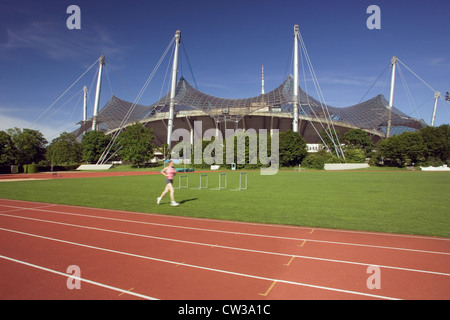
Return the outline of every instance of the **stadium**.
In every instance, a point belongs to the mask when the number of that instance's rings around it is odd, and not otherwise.
[[[242,99],[230,99],[213,96],[200,91],[194,87],[183,77],[177,79],[178,49],[182,34],[178,30],[173,41],[176,47],[172,71],[172,88],[167,94],[149,106],[142,105],[123,100],[113,95],[102,109],[97,114],[98,104],[91,119],[84,119],[75,135],[80,136],[88,130],[100,130],[111,135],[120,131],[135,122],[139,122],[152,129],[155,137],[154,143],[159,146],[165,143],[171,146],[171,134],[174,129],[181,128],[191,131],[191,143],[194,136],[194,121],[201,121],[203,132],[195,133],[199,136],[203,136],[204,131],[212,128],[218,130],[224,135],[226,129],[260,129],[285,131],[292,130],[300,133],[308,144],[309,151],[314,151],[318,143],[325,143],[321,138],[321,132],[328,130],[342,137],[347,130],[356,128],[366,131],[375,143],[386,136],[398,134],[405,131],[417,130],[428,125],[424,121],[410,117],[392,105],[392,97],[388,100],[381,94],[355,105],[341,108],[329,106],[308,94],[299,85],[298,45],[304,45],[299,35],[297,24],[294,28],[294,66],[293,75],[289,75],[279,86],[268,92],[264,92],[264,73],[262,73],[262,89],[260,95]],[[395,70],[396,57],[394,56],[391,67]],[[105,63],[102,55],[99,63],[100,67]],[[97,91],[101,82],[101,71],[100,69]],[[393,96],[393,81],[391,87],[391,96]]]

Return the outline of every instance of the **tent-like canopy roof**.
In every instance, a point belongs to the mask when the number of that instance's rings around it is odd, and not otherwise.
[[[183,77],[177,82],[175,101],[175,112],[184,111],[196,111],[200,110],[211,116],[222,112],[232,110],[234,114],[239,114],[243,116],[268,108],[276,108],[282,112],[288,112],[292,113],[293,77],[289,76],[282,84],[270,92],[249,98],[239,99],[229,99],[212,96],[195,89]],[[332,120],[363,129],[384,132],[388,118],[388,103],[384,96],[380,95],[368,100],[349,107],[341,108],[324,105],[299,88],[299,115],[315,121],[326,118],[327,112]],[[160,112],[169,112],[170,92],[150,106],[136,105],[113,96],[98,114],[97,121],[102,131],[110,131],[130,123],[138,121],[150,121]],[[394,107],[392,111],[392,126],[398,126],[419,129],[426,126],[425,122],[408,116]],[[79,135],[91,126],[92,119],[88,119],[78,131]]]

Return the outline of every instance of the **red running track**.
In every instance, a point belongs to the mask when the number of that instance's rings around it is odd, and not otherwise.
[[[0,199],[0,299],[222,299],[226,300],[291,299],[450,299],[450,239],[442,238],[283,226],[179,217]],[[68,266],[77,266],[81,274],[74,274]],[[379,284],[380,288],[368,289],[368,284]],[[68,284],[80,284],[79,288],[69,289]]]

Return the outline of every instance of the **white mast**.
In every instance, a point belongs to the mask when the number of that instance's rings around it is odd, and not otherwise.
[[[294,27],[294,77],[293,100],[293,130],[294,132],[298,132],[298,128],[299,116],[298,109],[299,103],[298,99],[299,77],[299,72],[298,49],[299,27],[300,26],[296,25]]]
[[[175,99],[177,79],[178,63],[178,54],[181,36],[181,31],[177,30],[175,34],[175,50],[173,63],[172,70],[172,78],[170,98],[170,104],[168,124],[167,141],[168,147],[171,151],[171,141],[173,129],[174,113]]]
[[[105,56],[101,55],[99,59],[99,68],[98,75],[96,92],[94,110],[92,120],[92,131],[98,130],[97,129],[97,116],[99,107],[102,77],[102,73],[103,67],[105,64]]]
[[[261,94],[265,94],[264,83],[264,67],[262,64],[262,89]]]
[[[396,63],[398,62],[398,58],[394,55],[391,60],[392,73],[391,77],[391,81],[390,96],[388,110],[388,121],[387,125],[386,138],[390,137],[391,129],[393,101],[394,97],[395,79]]]
[[[434,127],[435,125],[435,120],[437,107],[437,103],[439,98],[441,94],[440,92],[435,92],[434,99],[435,97],[435,102],[433,112],[431,126]]]
[[[83,90],[84,94],[83,107],[83,123],[86,122],[87,118],[87,95],[88,91],[87,86],[84,86]]]

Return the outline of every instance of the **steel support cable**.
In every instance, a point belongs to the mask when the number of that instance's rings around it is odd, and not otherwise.
[[[440,99],[445,109],[450,116],[450,112],[447,105],[450,104],[450,102],[445,100],[444,97],[443,99],[441,95]]]
[[[79,97],[78,102],[79,102],[82,96],[83,95],[78,95],[83,92],[82,88],[81,90],[79,90],[68,100],[58,108],[51,113],[48,117],[49,118],[53,116],[54,115],[65,106],[70,102],[77,96]]]
[[[330,126],[329,118],[331,118],[327,108],[326,107],[325,100],[323,96],[322,92],[319,86],[317,78],[307,51],[306,46],[300,34],[300,41],[302,49],[304,50],[305,58],[307,62],[316,91],[319,97],[319,101],[321,108],[324,113],[328,129],[330,129],[330,133],[328,133],[326,129],[325,132],[333,143],[336,154],[339,158],[339,151],[335,140],[333,136],[333,132],[331,131]],[[337,134],[335,133],[336,138],[337,138]],[[334,125],[333,128],[334,130]]]
[[[398,62],[399,62],[409,71],[416,77],[424,84],[434,93],[437,91],[434,89],[420,77],[412,70],[405,64],[399,59],[398,58]]]
[[[433,88],[419,76],[410,68],[404,63],[399,59],[398,58],[398,62],[399,62],[410,72],[426,86],[434,93],[435,93],[438,91]],[[442,97],[441,95],[441,99],[443,99]],[[416,109],[418,109],[417,107]],[[445,107],[445,104],[444,105]]]
[[[135,108],[138,102],[147,88],[156,71],[159,67],[167,52],[173,42],[173,39],[169,44],[162,56],[158,62],[157,65],[149,76],[138,94],[129,110],[127,112],[119,126],[119,130],[114,133],[112,138],[105,149],[101,156],[97,162],[97,164],[103,164],[105,161],[107,156],[116,142],[118,137],[122,131],[130,116],[132,112]]]
[[[79,95],[78,101],[77,102],[72,110],[72,112],[69,118],[69,121],[71,121],[75,112],[76,108],[77,109],[82,97],[83,97],[83,94],[78,94],[84,92],[82,91],[84,90],[79,90],[75,95],[71,97],[68,101],[55,111],[48,117],[50,117],[58,111],[64,106],[74,99],[77,95]],[[54,137],[55,137],[59,134],[57,133],[48,138],[49,141],[52,141]],[[76,125],[75,123],[75,125],[71,125],[71,126],[66,128],[63,132],[66,132]]]
[[[409,115],[409,116],[413,116],[413,114],[427,103],[434,99],[435,98],[431,97],[429,98],[418,106],[413,110],[412,111]]]
[[[45,114],[64,96],[85,74],[98,62],[98,58],[82,75],[78,77],[78,79],[69,86],[53,103],[31,124],[31,127],[33,127],[35,123],[39,121],[43,116]]]
[[[113,137],[105,149],[101,156],[97,162],[97,164],[104,164],[106,157],[115,143],[118,137],[122,131],[130,116],[133,111],[156,73],[156,72],[167,54],[167,53],[174,42],[176,37],[173,37],[169,44],[160,58],[157,64],[147,79],[134,101],[132,105],[126,114],[119,127],[119,130],[114,133]]]
[[[93,89],[96,82],[97,76],[99,71],[98,67],[92,79],[88,92],[88,104],[93,106],[94,104],[90,99],[90,94],[95,91]]]
[[[175,50],[175,46],[173,46],[173,50],[172,50],[170,58],[166,70],[160,92],[159,97],[157,101],[160,101],[162,97],[164,90],[166,90],[166,92],[169,92],[171,83],[169,82],[168,81],[167,88],[168,89],[165,89],[165,85],[168,73],[169,73],[170,68],[171,64],[170,61],[172,61]],[[168,97],[167,95],[165,103],[166,102],[168,101]]]
[[[378,81],[384,73],[390,66],[390,64],[387,64],[383,71],[382,71],[378,77],[369,88],[365,93],[358,103],[361,103],[366,96],[369,92],[374,86]]]
[[[194,82],[195,87],[198,91],[198,86],[193,72],[189,58],[187,52],[185,43],[185,39],[182,46],[181,44],[181,46],[185,56],[186,56],[187,64],[188,62],[188,67],[189,69]]]
[[[309,106],[311,111],[314,115],[320,125],[327,135],[329,136],[323,124],[320,120],[315,111],[311,106],[312,104],[310,103],[307,84],[306,79],[306,74],[304,66],[303,58],[303,54],[301,57],[302,66],[302,70],[304,77],[306,98],[308,106]],[[312,126],[314,130],[328,151],[331,152],[331,151],[327,144],[318,131],[312,121],[310,117],[308,117],[308,120]],[[301,104],[300,105],[300,106],[302,110],[306,115],[306,113]],[[302,50],[299,51],[302,52]]]
[[[57,112],[62,108],[65,106],[75,98],[82,90],[79,90],[67,101],[58,108],[55,110],[49,115],[48,115],[46,119],[48,119],[50,118]],[[39,126],[34,127],[37,129],[38,129],[41,127]],[[50,137],[51,138],[54,136]]]
[[[97,164],[103,164],[105,161],[107,156],[116,142],[118,137],[122,131],[130,116],[143,94],[147,88],[150,82],[153,78],[155,74],[165,57],[169,49],[172,45],[175,39],[174,37],[169,44],[152,72],[147,79],[134,101],[132,105],[124,117],[124,118],[119,126],[119,130],[114,133],[113,137],[110,141],[106,148],[97,162]]]
[[[407,84],[406,80],[402,71],[399,64],[398,68],[400,76],[402,83],[405,88],[406,93],[408,100],[410,104],[411,110],[411,114],[413,114],[414,110],[418,109],[415,103],[410,90]]]
[[[109,87],[111,92],[111,96],[115,95],[113,93],[113,92],[109,76],[107,68],[104,68],[108,84],[109,84]]]
[[[311,106],[311,104],[309,100],[308,89],[306,78],[306,74],[304,66],[303,55],[301,55],[301,59],[302,71],[304,79],[304,83],[307,103],[315,117],[318,119],[318,117],[314,110]],[[330,149],[318,131],[308,114],[307,119],[307,121],[310,123],[317,135],[320,139],[327,150],[328,151],[330,152]],[[303,113],[306,115],[306,113],[301,103],[299,103],[299,105]],[[322,122],[318,121],[322,128],[325,130],[324,126],[323,126]],[[302,50],[300,50],[300,53],[302,53]]]
[[[158,98],[157,101],[158,103],[161,99],[165,88],[166,79],[170,69],[171,63],[175,50],[175,46],[173,46],[173,49],[171,55],[169,59],[163,81],[162,82],[160,93]],[[149,120],[143,123],[144,127],[151,120],[150,118],[152,114],[154,116],[165,106],[160,107],[160,109],[156,111],[157,107],[158,109],[158,104],[156,104],[153,108],[149,110],[149,117],[148,115]],[[170,90],[171,83],[169,82],[168,81],[166,92],[169,92]],[[165,104],[168,102],[169,98],[168,94],[164,103]]]
[[[312,78],[316,91],[319,96],[319,101],[321,105],[322,111],[324,112],[327,125],[330,130],[331,136],[325,131],[331,140],[334,146],[336,153],[338,157],[342,156],[345,159],[344,153],[340,145],[339,139],[336,132],[333,121],[331,121],[331,116],[325,101],[322,91],[319,86],[317,78],[304,42],[300,32],[299,35],[299,39],[301,46],[304,51],[305,56]],[[332,136],[334,131],[334,137]],[[330,127],[330,122],[332,123]],[[335,138],[337,141],[336,143]]]

